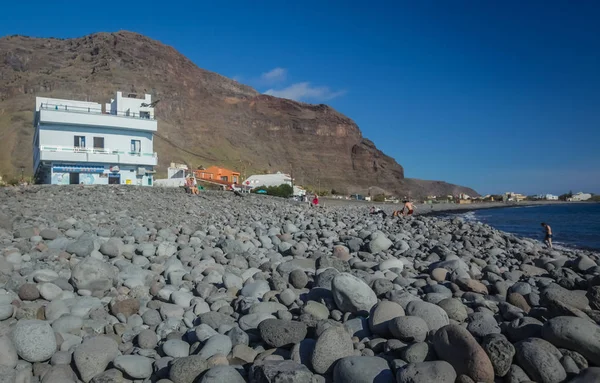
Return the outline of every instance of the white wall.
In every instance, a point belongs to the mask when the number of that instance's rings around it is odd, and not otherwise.
[[[243,182],[245,186],[247,181],[251,182],[247,185],[251,187],[266,186],[278,186],[282,184],[287,184],[291,185],[291,178],[285,174],[280,173],[276,174],[253,175]]]
[[[123,97],[122,92],[117,92],[116,100],[116,110],[120,113],[129,111],[131,113],[135,113],[135,115],[139,115],[140,111],[149,112],[151,118],[154,118],[154,108],[142,107],[141,105],[142,103],[151,104],[151,95],[145,93],[144,99]]]
[[[64,106],[70,106],[86,108],[90,108],[96,110],[101,110],[101,104],[93,102],[82,101],[68,100],[52,98],[42,97],[36,97],[36,101],[35,110],[39,111],[42,103],[47,104],[57,105]]]
[[[87,148],[93,148],[93,137],[104,137],[104,147],[108,149],[129,152],[132,139],[141,140],[141,153],[153,153],[153,136],[151,132],[138,131],[123,129],[88,127],[63,125],[47,125],[39,124],[39,143],[41,145],[50,145],[74,147],[74,136],[79,135],[85,136]]]

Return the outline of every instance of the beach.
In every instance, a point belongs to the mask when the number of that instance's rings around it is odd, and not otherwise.
[[[147,188],[131,186],[36,186],[0,189],[0,373],[8,381],[39,381],[44,383],[113,382],[207,383],[280,382],[302,383],[351,382],[433,382],[598,381],[600,372],[600,292],[599,252],[574,249],[548,249],[538,241],[503,232],[478,222],[425,214],[395,219],[368,214],[369,203],[338,203],[326,199],[320,208],[268,196],[206,191],[195,197],[178,188]],[[386,210],[402,205],[382,205]]]

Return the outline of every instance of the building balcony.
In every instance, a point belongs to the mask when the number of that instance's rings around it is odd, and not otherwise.
[[[114,150],[105,148],[99,149],[74,147],[54,146],[46,146],[42,145],[39,149],[34,148],[34,162],[37,163],[47,161],[73,162],[84,163],[104,163],[130,165],[156,166],[158,162],[158,158],[157,153],[131,152],[120,150]]]
[[[44,103],[40,106],[38,123],[65,125],[72,125],[127,129],[150,132],[157,132],[157,121],[151,118],[149,113],[134,113],[117,111],[115,114],[103,113],[101,109],[85,107],[58,105]]]

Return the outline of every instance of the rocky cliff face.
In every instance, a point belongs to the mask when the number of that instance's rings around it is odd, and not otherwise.
[[[141,35],[128,32],[100,33],[80,38],[63,40],[13,36],[0,39],[0,173],[16,174],[21,166],[31,170],[32,122],[35,95],[106,102],[118,90],[140,94],[151,93],[154,100],[160,100],[156,112],[159,122],[159,131],[155,140],[155,149],[159,155],[159,172],[171,162],[185,162],[192,166],[223,165],[243,170],[247,174],[258,171],[292,171],[298,183],[351,192],[363,192],[370,187],[379,187],[391,194],[428,194],[429,183],[415,180],[405,180],[403,168],[362,136],[360,129],[352,120],[325,105],[312,105],[260,94],[256,90],[215,73],[201,69],[174,49]],[[469,189],[441,183],[444,194],[459,191],[475,194]]]

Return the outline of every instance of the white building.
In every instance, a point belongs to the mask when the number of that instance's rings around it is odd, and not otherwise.
[[[589,193],[577,192],[579,193],[574,194],[571,198],[567,199],[570,201],[586,201],[592,198],[592,195]]]
[[[47,184],[120,184],[152,186],[154,169],[157,164],[157,155],[153,150],[153,135],[157,128],[151,96],[146,94],[144,99],[136,98],[136,94],[130,94],[124,97],[121,92],[117,92],[116,97],[103,107],[100,103],[36,97],[34,124],[33,156],[34,172],[37,182]]]
[[[549,200],[558,200],[559,198],[558,196],[550,194],[546,194],[544,197],[544,199]]]
[[[171,163],[168,169],[168,174],[167,179],[154,179],[154,186],[173,187],[180,187],[185,185],[187,174],[194,174],[189,172],[188,166],[184,164]]]
[[[270,187],[271,186],[278,186],[284,184],[292,186],[292,179],[290,175],[279,172],[273,174],[252,175],[245,180],[243,184],[253,189],[260,186]],[[306,191],[298,186],[294,185],[294,195],[305,195]]]

